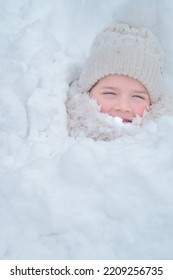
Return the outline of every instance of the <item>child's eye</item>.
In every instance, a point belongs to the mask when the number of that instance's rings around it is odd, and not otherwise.
[[[105,92],[102,94],[107,95],[118,95],[114,92]]]
[[[133,95],[133,97],[138,98],[144,100],[146,99],[142,96],[140,95]]]

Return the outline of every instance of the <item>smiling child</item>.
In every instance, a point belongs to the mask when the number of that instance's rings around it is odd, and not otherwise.
[[[173,102],[172,96],[167,93],[164,86],[163,76],[162,72],[164,59],[164,53],[158,40],[152,32],[145,28],[139,28],[133,27],[127,24],[113,24],[98,34],[92,44],[89,56],[84,65],[78,79],[70,87],[66,104],[68,116],[68,124],[69,134],[75,137],[84,135],[93,139],[106,140],[112,140],[124,134],[124,130],[129,132],[129,124],[133,131],[133,126],[140,123],[140,127],[150,120],[154,120],[163,115],[173,115]],[[117,126],[117,118],[121,119],[123,129],[119,130],[119,121]]]

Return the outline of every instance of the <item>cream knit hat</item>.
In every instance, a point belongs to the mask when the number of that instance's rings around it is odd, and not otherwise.
[[[115,24],[103,30],[95,39],[91,47],[90,54],[84,66],[79,78],[79,87],[82,92],[87,92],[102,78],[110,74],[123,74],[138,80],[146,87],[150,95],[151,101],[152,103],[156,102],[159,98],[163,89],[163,84],[162,69],[164,57],[163,51],[158,40],[151,32],[151,31],[145,28],[134,28],[127,24]]]

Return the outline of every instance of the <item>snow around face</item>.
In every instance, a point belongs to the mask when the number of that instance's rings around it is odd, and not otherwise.
[[[87,55],[91,43],[97,32],[117,18],[125,17],[131,22],[126,13],[119,10],[126,1],[87,1],[71,0],[61,1],[7,0],[1,1],[0,48],[0,201],[0,259],[173,259],[173,205],[172,201],[173,193],[173,117],[164,116],[157,121],[152,121],[133,135],[123,136],[111,141],[96,141],[82,136],[76,139],[68,136],[65,103],[69,84],[77,77],[80,68]],[[165,79],[169,89],[172,90],[171,74],[173,70],[171,59],[171,46],[173,42],[168,31],[173,24],[171,13],[172,5],[167,1],[150,1],[150,11],[140,3],[131,5],[127,8],[145,11],[148,15],[146,26],[152,27],[158,35],[166,52]],[[136,13],[132,23],[140,25],[142,20]]]

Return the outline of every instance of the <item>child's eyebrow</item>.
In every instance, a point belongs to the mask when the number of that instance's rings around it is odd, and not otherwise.
[[[143,94],[148,95],[147,89],[146,91],[144,90],[145,91],[139,90],[132,90],[134,89],[130,90],[134,93],[139,93]],[[101,88],[106,89],[114,90],[118,90],[121,88],[108,86],[104,86]]]
[[[134,90],[131,92],[137,93],[139,93],[143,94],[148,95],[148,92],[146,91]]]
[[[116,90],[120,89],[116,87],[105,86],[101,87],[104,89]]]

